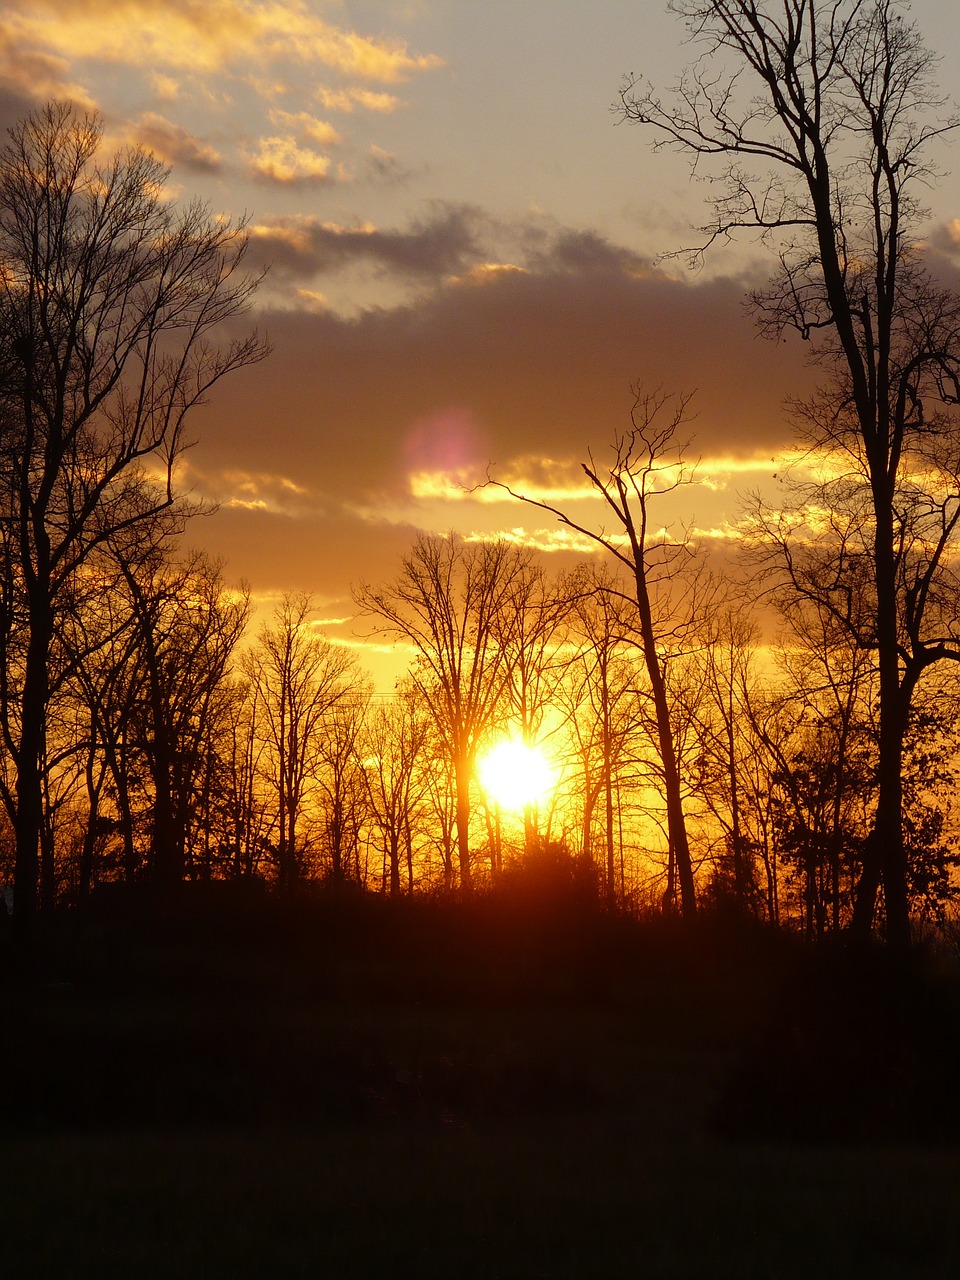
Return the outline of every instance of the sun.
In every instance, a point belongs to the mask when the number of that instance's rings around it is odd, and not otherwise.
[[[479,759],[477,768],[480,784],[488,796],[502,809],[518,812],[545,799],[556,783],[554,768],[540,749],[515,739],[502,739],[494,745]]]

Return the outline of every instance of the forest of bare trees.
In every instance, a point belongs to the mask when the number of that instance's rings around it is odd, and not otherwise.
[[[951,911],[960,885],[960,831],[956,803],[960,583],[956,568],[960,489],[960,301],[928,271],[917,243],[917,186],[932,174],[929,147],[946,128],[921,40],[893,0],[866,5],[676,0],[703,54],[672,96],[631,80],[622,87],[622,117],[716,172],[714,213],[694,254],[731,235],[754,233],[771,250],[777,274],[751,304],[764,332],[799,331],[822,372],[822,389],[789,409],[821,480],[787,483],[776,510],[757,499],[741,524],[742,557],[719,575],[695,532],[662,524],[658,504],[690,484],[687,394],[639,387],[614,441],[584,447],[584,472],[605,513],[596,528],[517,492],[594,543],[595,554],[556,573],[547,558],[510,541],[420,533],[391,578],[355,587],[361,625],[410,652],[409,670],[392,692],[375,692],[356,648],[325,638],[309,594],[286,595],[255,623],[248,590],[230,586],[226,567],[190,550],[191,501],[176,490],[176,464],[190,440],[189,414],[225,376],[267,355],[257,334],[217,346],[218,326],[245,311],[258,281],[245,267],[246,229],[160,198],[164,169],[141,150],[103,162],[101,124],[55,104],[21,121],[0,153],[0,401],[3,465],[0,523],[0,777],[3,904],[28,936],[37,913],[83,906],[107,884],[141,885],[159,895],[186,881],[240,880],[291,894],[327,882],[388,895],[473,895],[525,871],[575,880],[613,911],[683,915],[721,909],[813,936],[878,933],[899,949]],[[556,785],[514,813],[479,783],[478,761],[505,737],[544,753]]]

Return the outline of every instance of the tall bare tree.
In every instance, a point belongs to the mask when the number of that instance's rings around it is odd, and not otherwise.
[[[267,749],[258,756],[265,782],[275,800],[278,884],[281,891],[293,890],[302,873],[304,856],[300,826],[308,799],[316,791],[320,741],[326,717],[350,693],[356,682],[356,663],[351,654],[311,628],[312,601],[308,595],[302,593],[285,596],[276,609],[272,625],[268,622],[261,628],[256,644],[245,657],[245,669],[258,705],[258,731]]]
[[[360,864],[361,833],[370,807],[369,789],[363,758],[363,729],[371,694],[370,682],[355,675],[350,688],[327,713],[317,740],[317,792],[321,808],[322,842],[331,881],[338,885],[350,880],[362,884],[366,879]]]
[[[374,705],[365,727],[365,755],[367,759],[367,782],[375,825],[380,835],[388,871],[390,895],[397,896],[401,891],[401,858],[406,862],[408,894],[414,891],[413,834],[419,823],[426,783],[424,775],[425,756],[431,732],[422,697],[413,685],[407,682],[399,684],[395,695]]]
[[[692,917],[696,911],[696,896],[691,855],[683,809],[683,796],[665,670],[665,646],[675,633],[679,620],[671,598],[674,579],[691,552],[684,541],[674,541],[651,525],[651,507],[656,497],[690,481],[691,475],[683,460],[684,444],[678,433],[687,420],[688,397],[674,397],[637,388],[631,413],[631,427],[613,443],[614,460],[607,468],[599,467],[592,458],[581,467],[603,501],[605,511],[613,520],[613,530],[591,529],[550,504],[527,497],[501,485],[516,498],[554,514],[565,525],[595,541],[628,570],[632,583],[637,633],[653,706],[657,744],[662,765],[672,886],[674,868],[683,916]]]
[[[948,409],[960,399],[960,302],[930,277],[918,246],[924,192],[937,173],[930,157],[931,143],[958,125],[933,83],[935,65],[902,0],[671,0],[702,53],[667,99],[630,77],[621,89],[622,117],[651,129],[657,142],[689,155],[702,173],[716,160],[713,212],[694,255],[743,230],[757,233],[775,252],[779,269],[771,287],[753,298],[762,330],[776,337],[794,328],[833,375],[824,396],[803,411],[815,443],[844,453],[868,490],[873,623],[868,641],[876,655],[880,701],[879,790],[873,836],[865,852],[853,923],[860,934],[869,931],[882,884],[888,942],[902,949],[910,937],[903,821],[902,761],[915,672],[959,653],[953,631],[911,635],[906,623],[899,508],[902,492],[927,472],[928,459],[956,437],[956,419]],[[935,547],[916,586],[922,597],[945,560]],[[938,506],[945,523],[956,523],[956,497]]]
[[[548,711],[555,703],[563,665],[558,652],[560,628],[569,606],[565,593],[550,584],[541,564],[530,562],[519,571],[509,594],[498,629],[500,644],[505,657],[507,707],[512,724],[518,727],[520,740],[529,747],[542,745]],[[540,815],[536,805],[526,804],[523,815],[526,851],[536,852],[540,839]]]
[[[104,853],[107,832],[121,837],[122,849],[121,871],[129,883],[139,872],[134,845],[133,814],[130,800],[135,714],[141,696],[137,657],[139,636],[122,573],[114,557],[98,557],[95,573],[89,564],[83,578],[87,587],[81,607],[73,607],[67,618],[61,618],[57,637],[69,657],[67,695],[81,710],[86,728],[84,743],[87,813],[77,878],[78,900],[82,902],[99,878],[97,855]],[[51,683],[51,701],[59,696]]]
[[[133,565],[122,552],[118,554],[136,624],[138,674],[141,690],[139,713],[140,753],[152,782],[150,875],[156,885],[168,887],[183,880],[190,824],[194,819],[194,793],[197,779],[204,768],[203,745],[218,705],[218,698],[230,671],[230,664],[249,617],[248,593],[228,591],[222,579],[222,567],[196,552],[179,564],[152,557]]]
[[[570,603],[567,621],[568,643],[576,647],[566,661],[560,697],[578,765],[582,806],[580,852],[592,859],[597,806],[601,803],[604,846],[604,882],[608,903],[613,906],[623,885],[618,870],[618,792],[628,742],[637,735],[636,673],[631,622],[624,615],[630,609],[622,581],[609,573],[606,566],[582,565],[566,580],[565,589]]]
[[[269,803],[259,782],[265,771],[263,761],[268,745],[260,730],[262,717],[261,692],[249,678],[242,677],[234,682],[227,710],[222,756],[224,775],[224,801],[229,829],[226,840],[230,852],[232,877],[251,881],[258,877],[270,830]]]
[[[393,584],[383,587],[361,586],[356,595],[359,605],[377,619],[385,632],[406,640],[416,649],[416,663],[412,675],[432,711],[455,774],[457,845],[461,887],[468,893],[473,885],[470,848],[471,789],[478,750],[494,719],[501,713],[510,673],[509,654],[505,633],[510,601],[529,563],[529,553],[504,541],[465,543],[453,534],[443,537],[420,534],[410,553],[403,558],[400,574]]]
[[[246,241],[243,228],[211,218],[199,204],[179,209],[165,198],[166,169],[151,155],[138,149],[104,159],[101,123],[54,103],[29,116],[12,129],[0,156],[0,518],[11,586],[22,610],[25,655],[8,746],[17,769],[15,912],[26,932],[36,904],[39,833],[42,821],[41,760],[44,725],[50,693],[49,661],[58,619],[83,568],[114,532],[136,526],[175,506],[174,465],[185,447],[186,416],[224,375],[266,354],[256,335],[218,347],[211,341],[216,327],[245,308],[256,282],[241,271]]]

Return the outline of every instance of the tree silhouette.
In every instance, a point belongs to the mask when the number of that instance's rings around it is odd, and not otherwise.
[[[364,752],[367,759],[367,782],[375,825],[381,835],[391,897],[401,893],[401,859],[406,862],[408,894],[414,891],[413,844],[414,829],[420,825],[426,782],[423,771],[432,764],[426,758],[430,742],[431,731],[422,696],[412,683],[399,684],[395,697],[374,703],[366,724]]]
[[[136,672],[141,691],[138,707],[139,752],[152,783],[150,875],[155,885],[166,888],[183,881],[190,830],[195,818],[195,789],[206,764],[204,748],[216,717],[217,697],[229,672],[229,665],[249,617],[249,601],[246,593],[227,593],[223,582],[221,566],[196,553],[178,565],[153,557],[132,565],[121,552],[121,564],[136,624],[138,668]]]
[[[877,809],[857,894],[854,927],[862,935],[871,928],[879,889],[883,885],[887,936],[892,946],[903,949],[910,938],[903,819],[902,756],[914,677],[903,661],[905,587],[901,573],[900,508],[903,491],[921,480],[926,458],[955,435],[954,415],[943,412],[960,394],[960,309],[956,296],[938,286],[926,270],[916,244],[922,208],[917,196],[937,174],[929,159],[930,143],[957,126],[932,83],[933,60],[898,0],[675,0],[672,4],[703,51],[668,100],[630,77],[621,90],[622,117],[652,130],[658,143],[674,148],[700,165],[719,160],[712,214],[693,257],[742,230],[756,232],[775,252],[779,269],[771,288],[752,297],[761,328],[774,337],[794,328],[834,376],[807,419],[813,438],[823,448],[842,451],[869,494],[869,556],[880,711]],[[922,642],[924,666],[958,654],[952,635]],[[939,510],[947,523],[955,522],[954,498]]]
[[[26,934],[37,902],[38,841],[43,819],[41,756],[50,691],[49,661],[59,620],[85,566],[113,533],[143,524],[175,506],[173,466],[185,447],[187,414],[222,377],[266,354],[256,335],[219,348],[210,343],[214,327],[244,309],[256,282],[240,272],[246,241],[242,228],[210,218],[198,204],[179,210],[164,199],[165,169],[148,153],[136,149],[100,165],[102,124],[55,103],[27,117],[13,128],[0,154],[0,409],[2,468],[0,511],[8,605],[19,610],[25,639],[22,678],[12,698],[17,703],[16,728],[8,744],[16,771],[16,835],[15,913]]]
[[[577,647],[564,666],[565,681],[560,691],[578,769],[577,777],[582,804],[580,851],[585,857],[593,859],[593,835],[598,805],[602,813],[604,885],[608,904],[613,905],[623,890],[622,849],[618,838],[621,783],[630,753],[629,744],[636,741],[639,731],[635,665],[626,655],[632,644],[632,630],[623,583],[601,567],[583,564],[567,580],[569,642]]]
[[[529,553],[503,541],[466,543],[453,535],[442,537],[420,534],[410,553],[403,558],[401,572],[393,584],[381,588],[363,584],[355,595],[362,608],[377,619],[385,632],[412,643],[417,654],[412,676],[432,712],[455,776],[457,844],[460,880],[464,892],[472,888],[470,840],[471,790],[478,751],[488,730],[500,713],[510,676],[510,647],[507,642],[508,622],[517,618],[511,603],[529,565]]]
[[[370,683],[355,674],[348,691],[328,711],[317,739],[317,782],[318,800],[322,808],[323,849],[328,861],[330,879],[336,885],[349,880],[366,884],[366,871],[360,865],[361,833],[369,813],[369,794],[362,750],[364,721],[368,708],[371,690]]]
[[[691,856],[683,809],[682,787],[665,673],[664,644],[677,626],[678,617],[663,609],[670,582],[690,554],[685,542],[674,542],[651,526],[650,507],[657,495],[671,491],[692,478],[683,461],[684,445],[676,435],[687,419],[688,398],[646,392],[637,387],[631,414],[631,428],[615,441],[613,463],[602,469],[592,459],[581,468],[603,500],[605,512],[613,518],[613,531],[588,529],[554,506],[517,493],[504,484],[499,486],[520,500],[554,514],[564,524],[598,543],[628,570],[632,583],[640,650],[650,689],[667,812],[670,876],[667,901],[672,906],[674,869],[683,914],[689,918],[696,913],[696,897]]]
[[[352,692],[356,681],[356,663],[348,651],[335,645],[311,629],[312,600],[307,594],[286,595],[276,608],[273,624],[264,623],[254,646],[245,657],[245,670],[258,706],[257,728],[266,749],[260,756],[260,766],[275,806],[278,885],[281,891],[293,890],[305,868],[300,826],[307,800],[315,793],[320,765],[319,753],[328,715]]]
[[[499,630],[499,641],[505,656],[507,677],[504,712],[510,728],[526,746],[535,747],[542,742],[548,710],[554,703],[562,666],[557,654],[559,631],[569,605],[564,593],[551,587],[542,565],[530,560],[518,573],[506,602]],[[533,804],[524,806],[524,840],[526,849],[535,851],[539,840],[539,814]]]

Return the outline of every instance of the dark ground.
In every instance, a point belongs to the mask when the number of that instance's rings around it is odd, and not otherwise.
[[[809,1280],[814,1277],[955,1277],[960,1275],[960,982],[955,958],[923,956],[896,968],[880,956],[808,951],[794,942],[716,918],[691,932],[670,924],[613,921],[572,897],[441,907],[330,897],[289,906],[223,892],[191,892],[159,913],[133,897],[105,900],[79,930],[68,916],[49,929],[27,974],[4,952],[0,1161],[0,1273],[15,1280],[174,1277],[178,1280],[315,1277],[674,1277]]]

